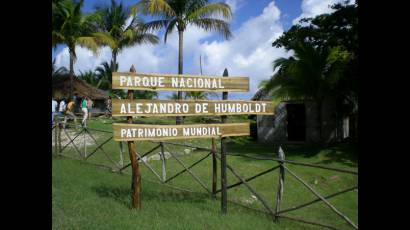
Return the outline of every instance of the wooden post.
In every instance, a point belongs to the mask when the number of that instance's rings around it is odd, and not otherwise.
[[[85,131],[83,137],[84,151],[84,159],[85,159],[87,155],[86,154],[86,133]],[[82,129],[87,129],[85,127]]]
[[[56,120],[55,124],[54,133],[54,154],[58,154],[58,136],[59,124]]]
[[[119,142],[120,152],[120,164],[122,168],[124,166],[123,153],[123,142],[121,141]]]
[[[284,175],[285,171],[284,166],[284,162],[279,162],[280,167],[279,170],[279,181],[278,188],[276,196],[275,218],[275,221],[278,222],[279,220],[279,215],[280,207],[282,199],[284,183]],[[278,156],[279,159],[281,160],[285,160],[285,155],[281,147],[279,147]]]
[[[123,146],[123,142],[121,141],[119,142],[120,152],[120,164],[122,168],[124,165],[123,152],[124,154]]]
[[[216,198],[217,184],[217,167],[216,150],[216,142],[215,138],[212,138],[212,173],[212,197],[215,198]]]
[[[132,175],[131,192],[132,208],[139,209],[141,208],[140,191],[141,193],[141,176],[138,162],[136,158],[136,154],[135,143],[132,141],[128,141],[128,147],[132,170]],[[129,99],[133,99],[133,90],[128,90],[127,94],[127,98]],[[127,116],[127,120],[129,124],[132,124],[132,116]],[[130,72],[136,72],[136,71],[133,65],[132,65],[130,69]]]
[[[227,166],[226,159],[226,149],[225,142],[226,137],[222,137],[221,140],[221,210],[222,214],[226,214],[227,212],[227,179],[226,170]],[[228,98],[228,92],[223,92],[222,95],[222,100],[227,100]],[[221,121],[222,123],[226,123],[227,116],[221,116]],[[228,75],[228,70],[225,68],[223,75],[223,77],[227,77]]]
[[[62,152],[61,137],[61,130],[64,128],[62,124],[60,123],[58,123],[58,149],[59,147],[58,152],[60,153]]]
[[[160,142],[161,151],[162,165],[162,177],[164,183],[166,180],[166,159],[164,151],[164,147],[163,142]]]

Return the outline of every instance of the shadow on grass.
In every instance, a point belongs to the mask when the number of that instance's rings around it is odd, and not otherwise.
[[[201,203],[205,203],[209,198],[209,194],[198,193],[194,193],[182,191],[161,191],[161,188],[156,190],[142,190],[141,196],[145,201],[152,200],[163,202],[172,202]],[[131,192],[131,188],[109,186],[107,185],[98,185],[100,186],[92,187],[92,189],[99,197],[106,198],[110,198],[121,204],[125,206],[130,207]]]
[[[227,144],[228,153],[266,158],[276,158],[280,145],[284,151],[287,158],[297,158],[299,157],[306,158],[309,162],[319,164],[326,164],[339,163],[351,167],[357,167],[358,151],[357,144],[353,143],[339,143],[326,146],[303,144],[305,145],[276,144],[272,145],[257,143],[248,138],[241,137],[241,138],[229,138]],[[247,158],[243,158],[244,161],[254,161],[253,159]]]
[[[101,186],[92,187],[92,189],[99,197],[106,198],[110,198],[128,207],[129,207],[130,201],[130,192],[131,190],[126,188],[122,188],[104,185],[99,185]]]

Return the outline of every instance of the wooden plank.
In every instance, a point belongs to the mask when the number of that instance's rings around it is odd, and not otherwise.
[[[278,212],[277,214],[281,214],[292,211],[302,208],[315,203],[321,201],[320,197],[309,202],[304,203],[297,206],[294,206],[292,207]],[[358,188],[358,186],[354,186],[349,188],[327,196],[323,197],[324,199],[328,199],[339,195],[353,190]]]
[[[146,90],[153,91],[197,91],[220,92],[249,92],[249,77],[229,77],[223,78],[216,76],[185,75],[171,74],[149,74],[143,73],[121,72],[112,72],[112,89]]]
[[[259,173],[251,177],[244,179],[246,182],[252,181],[251,180],[255,179],[260,176],[265,175],[265,174],[275,170],[275,169],[279,168],[279,165],[276,166],[269,169]],[[231,185],[227,186],[227,190],[228,189],[241,185],[243,183],[240,181]],[[221,192],[221,189],[218,190],[217,189],[215,193],[217,193]]]
[[[195,162],[186,169],[184,169],[181,171],[177,173],[168,179],[164,181],[166,183],[170,181],[188,170],[187,169],[189,169],[190,169],[208,157],[211,153],[211,152],[209,153],[208,154],[197,161]]]
[[[256,190],[251,187],[241,176],[234,171],[232,167],[227,164],[226,163],[226,167],[231,171],[233,175],[241,181],[248,189],[251,193],[257,197],[257,198],[269,212],[271,215],[273,219],[274,217],[274,212],[270,206],[269,206],[267,201],[260,195],[256,192]],[[223,159],[217,155],[217,159],[218,157],[221,161]],[[222,210],[224,214],[224,210],[222,208]],[[223,187],[222,189],[222,194],[223,192]],[[226,209],[225,212],[226,214]]]
[[[176,155],[177,154],[175,154],[166,147],[168,151],[172,157],[174,157],[177,161],[179,163],[183,166],[183,168],[187,170],[187,171],[201,186],[209,193],[211,193],[204,183],[185,165]]]
[[[58,138],[59,126],[58,121],[54,124],[56,125],[52,128],[56,128],[54,130],[54,153],[57,154],[58,154]]]
[[[216,142],[216,138],[212,138],[212,146],[211,144],[212,151],[211,149],[212,157],[212,197],[215,198],[216,198],[217,184],[217,160],[215,154],[216,156],[217,149]]]
[[[281,161],[279,163],[280,168],[279,173],[279,181],[278,188],[276,196],[275,216],[275,221],[279,221],[278,213],[279,213],[281,206],[283,194],[284,187],[285,173],[284,163],[283,160],[285,160],[285,156],[284,152],[280,146],[279,145],[278,157]]]
[[[337,209],[329,202],[315,190],[307,183],[295,174],[295,173],[285,166],[283,166],[290,174],[300,182],[307,188],[316,196],[325,203],[328,207],[342,218],[353,227],[358,230],[358,226],[352,221],[344,214]]]
[[[155,125],[137,124],[115,123],[113,125],[113,135],[115,141],[126,141],[159,140],[181,139],[196,138],[208,138],[217,137],[240,136],[245,136],[250,135],[250,122],[245,123],[238,123],[216,124],[206,124],[184,125]]]
[[[164,150],[164,146],[162,142],[160,144],[161,150],[160,154],[162,162],[162,179],[165,184],[166,178],[166,158]]]
[[[274,115],[274,106],[273,102],[267,101],[224,100],[186,100],[182,101],[168,100],[126,100],[112,99],[112,116],[118,117],[119,116],[174,116],[178,115],[189,116],[209,116],[232,115],[254,114],[261,115]]]

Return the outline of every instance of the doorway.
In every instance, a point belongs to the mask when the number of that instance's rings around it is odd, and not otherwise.
[[[286,104],[287,118],[287,135],[288,141],[305,141],[306,137],[306,116],[305,105],[303,104]]]

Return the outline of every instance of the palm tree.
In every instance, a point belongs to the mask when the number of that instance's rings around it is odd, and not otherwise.
[[[194,92],[187,92],[185,95],[185,99],[186,99],[190,98],[188,99],[199,100],[206,100],[208,96],[209,95],[205,92],[196,91]]]
[[[108,62],[105,62],[101,63],[101,66],[97,67],[96,70],[95,69],[98,80],[99,79],[98,83],[96,87],[99,88],[106,90],[107,90],[111,89],[112,77],[112,72],[113,72],[115,71],[113,70],[118,68],[118,64],[115,65],[115,67],[111,61],[110,65]]]
[[[118,4],[113,0],[112,0],[110,6],[96,7],[96,13],[98,16],[98,23],[99,31],[93,34],[97,39],[100,44],[107,45],[112,50],[112,63],[116,63],[112,72],[118,71],[117,57],[118,53],[124,48],[139,44],[145,43],[154,44],[158,43],[158,37],[155,35],[150,33],[146,33],[143,29],[144,22],[136,16],[137,10],[133,7],[125,8],[122,3]],[[130,19],[129,23],[126,22]]]
[[[95,72],[91,70],[89,70],[85,72],[80,71],[80,73],[78,77],[79,78],[89,84],[96,87],[97,86],[99,81],[97,76]]]
[[[218,18],[218,16],[222,16],[222,18],[227,20],[230,19],[232,14],[229,5],[222,3],[209,3],[208,0],[142,0],[138,6],[141,5],[144,12],[153,16],[159,16],[160,19],[149,22],[145,24],[145,28],[155,30],[165,28],[164,41],[166,43],[168,34],[177,28],[179,41],[178,70],[178,74],[183,74],[183,35],[188,25],[193,25],[208,31],[215,31],[223,35],[227,39],[232,36],[231,32],[229,28],[229,23],[223,20]],[[178,92],[178,100],[182,99],[182,92]],[[177,124],[179,124],[181,118],[177,117]]]
[[[268,92],[272,92],[273,96],[288,99],[309,99],[313,100],[317,103],[319,130],[319,136],[322,140],[322,108],[325,98],[336,97],[340,96],[337,91],[338,83],[343,75],[343,67],[349,58],[349,55],[337,47],[330,49],[316,49],[313,45],[306,43],[299,43],[293,47],[294,55],[288,58],[280,58],[275,60],[273,64],[273,69],[278,71],[273,75],[271,79],[262,83],[263,89]]]
[[[94,24],[95,18],[95,14],[83,14],[81,10],[84,1],[82,0],[78,1],[64,0],[62,1],[54,1],[53,8],[52,44],[54,48],[58,44],[64,44],[68,46],[70,57],[70,65],[69,69],[70,81],[70,97],[72,97],[73,91],[74,63],[76,60],[76,53],[75,49],[76,45],[90,49],[93,53],[97,53],[98,46],[94,38],[91,34],[95,30]]]
[[[139,90],[134,92],[134,99],[152,99],[150,100],[158,98],[158,92],[156,91],[141,91]]]

